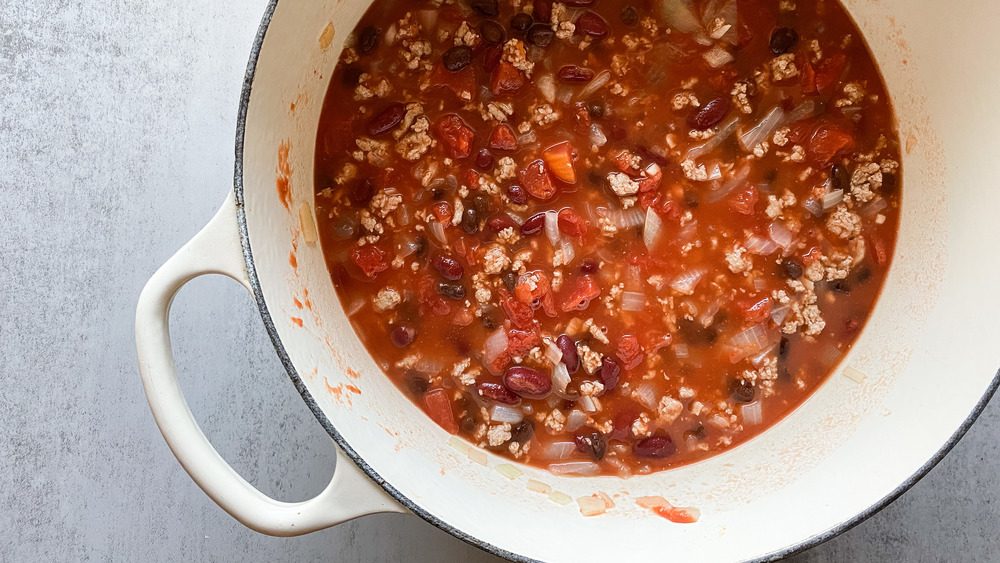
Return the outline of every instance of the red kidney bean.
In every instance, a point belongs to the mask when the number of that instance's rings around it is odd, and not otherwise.
[[[576,83],[584,83],[589,82],[594,78],[595,74],[593,70],[575,65],[565,65],[560,68],[558,72],[559,79],[565,82]]]
[[[515,425],[511,430],[511,440],[523,444],[533,436],[534,432],[534,424],[531,420],[525,419]]]
[[[369,135],[375,137],[391,131],[399,125],[405,116],[406,110],[406,106],[401,103],[393,103],[369,120],[367,127],[367,131]]]
[[[521,402],[521,398],[503,385],[496,383],[482,382],[477,385],[477,390],[482,397],[508,405],[516,405]]]
[[[617,361],[608,356],[602,358],[601,366],[598,372],[604,386],[604,392],[606,393],[618,385],[621,368]]]
[[[476,166],[485,171],[493,170],[494,160],[493,156],[489,150],[484,148],[477,153],[475,160]]]
[[[575,342],[566,334],[557,337],[556,344],[562,353],[562,361],[566,366],[569,374],[574,374],[579,370],[581,363],[577,348]]]
[[[752,402],[755,394],[754,384],[742,378],[735,378],[730,381],[729,388],[730,393],[734,400],[739,403],[747,403]]]
[[[544,398],[551,390],[552,383],[550,377],[537,370],[522,366],[516,366],[508,369],[504,376],[503,382],[506,387],[523,398],[536,399]]]
[[[410,327],[398,326],[392,330],[390,334],[390,339],[395,346],[402,348],[409,346],[415,339],[416,335],[416,330]]]
[[[633,446],[633,452],[637,457],[646,458],[662,459],[673,455],[676,451],[676,447],[671,438],[665,435],[654,435],[640,441]]]
[[[705,130],[714,126],[723,120],[728,113],[730,108],[730,102],[729,98],[720,96],[711,100],[690,114],[688,118],[688,124],[691,128],[699,130]]]
[[[369,178],[365,178],[354,182],[351,193],[351,200],[357,205],[366,205],[373,197],[375,192],[375,188],[373,180]]]
[[[512,203],[519,205],[527,203],[528,199],[527,194],[521,186],[517,185],[511,185],[507,190],[507,194]]]
[[[595,274],[598,270],[598,265],[594,260],[590,259],[586,259],[582,261],[580,268],[580,272],[586,274]]]
[[[577,32],[586,35],[599,39],[606,37],[610,33],[610,28],[606,21],[593,11],[584,11],[577,19],[575,23]]]
[[[772,53],[776,55],[784,54],[788,52],[795,46],[799,39],[798,33],[794,29],[782,27],[778,27],[772,32],[769,43],[769,47]]]
[[[504,213],[494,217],[491,217],[487,222],[487,226],[490,231],[497,233],[507,228],[516,228],[516,225],[509,215]]]
[[[462,265],[454,259],[449,257],[439,255],[434,257],[432,264],[436,271],[446,279],[454,281],[461,279],[464,274],[464,269]]]
[[[521,226],[521,235],[530,236],[538,234],[543,230],[545,222],[545,213],[541,212],[534,215],[527,219]]]

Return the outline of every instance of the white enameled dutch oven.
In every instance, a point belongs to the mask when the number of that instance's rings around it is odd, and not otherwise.
[[[631,559],[722,561],[775,559],[832,537],[887,504],[928,471],[963,434],[997,387],[1000,263],[993,254],[1000,237],[1000,191],[997,187],[1000,73],[995,57],[1000,41],[993,26],[1000,18],[1000,3],[898,0],[850,0],[845,3],[867,37],[893,96],[905,152],[901,232],[892,270],[872,318],[850,355],[812,397],[772,429],[734,450],[690,466],[632,479],[557,477],[527,466],[515,480],[497,472],[498,457],[464,452],[383,375],[353,332],[332,286],[312,225],[314,147],[320,109],[342,42],[369,4],[367,0],[275,0],[270,3],[251,56],[239,112],[234,189],[213,221],[154,275],[139,300],[135,333],[142,378],[154,417],[173,452],[198,485],[237,520],[262,533],[286,536],[308,533],[372,512],[412,512],[453,535],[493,553],[516,560],[573,561],[618,560],[624,545]],[[238,280],[253,294],[273,343],[297,390],[342,450],[332,482],[317,498],[301,503],[280,503],[258,492],[226,464],[199,429],[181,393],[174,368],[167,323],[171,298],[189,279],[214,272]],[[599,517],[583,518],[575,503],[563,506],[525,487],[532,477],[575,499],[601,490],[617,498],[616,508]],[[635,505],[635,497],[661,495],[676,505],[700,508],[699,523],[675,525]],[[291,188],[286,207],[275,185]]]

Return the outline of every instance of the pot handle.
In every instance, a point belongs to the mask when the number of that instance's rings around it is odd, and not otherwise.
[[[180,463],[202,490],[230,515],[251,529],[273,536],[296,536],[319,530],[365,515],[384,512],[405,512],[404,508],[364,475],[338,448],[334,475],[329,485],[313,499],[294,503],[281,502],[266,496],[241,477],[218,453],[201,430],[185,400],[176,373],[169,332],[169,309],[175,295],[182,286],[197,277],[208,274],[221,274],[236,280],[252,292],[243,258],[242,247],[237,227],[235,198],[231,191],[224,205],[211,221],[152,276],[140,295],[136,316],[136,345],[143,386],[155,420],[168,445]]]

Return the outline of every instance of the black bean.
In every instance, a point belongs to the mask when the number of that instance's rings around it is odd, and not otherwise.
[[[506,33],[503,27],[497,22],[490,20],[485,20],[480,26],[480,34],[486,43],[492,45],[498,45],[503,43],[506,37]]]
[[[418,235],[415,241],[415,253],[418,258],[422,258],[425,257],[428,249],[427,241],[422,235]]]
[[[514,441],[523,444],[532,438],[534,431],[534,424],[532,421],[525,419],[515,425],[511,430],[511,441]]]
[[[475,417],[470,415],[465,415],[467,416],[462,417],[460,423],[460,427],[463,432],[469,433],[474,431],[478,424],[478,423]]]
[[[377,27],[371,26],[366,26],[360,33],[358,39],[358,51],[360,55],[367,55],[373,52],[377,47],[379,43],[379,37],[380,33]]]
[[[374,181],[368,177],[354,182],[351,194],[351,199],[355,204],[360,206],[367,205],[374,195],[375,191]]]
[[[784,54],[791,50],[796,44],[799,38],[798,33],[793,29],[785,27],[779,27],[772,32],[769,45],[771,52],[776,55]]]
[[[522,12],[520,12],[511,18],[509,24],[512,29],[518,32],[522,33],[529,29],[533,22],[532,16]]]
[[[593,461],[598,462],[604,458],[606,451],[606,440],[602,434],[595,432],[587,436],[582,437],[580,440],[582,443],[584,451],[590,456]]]
[[[690,430],[684,433],[685,438],[693,438],[697,440],[703,440],[707,437],[707,433],[704,426],[700,423]]]
[[[471,202],[472,206],[480,216],[490,215],[492,208],[489,196],[481,192],[476,192],[471,197]]]
[[[508,271],[501,274],[501,278],[505,286],[508,291],[513,291],[516,285],[517,281],[517,276],[512,272]]]
[[[748,403],[753,401],[755,393],[754,384],[742,378],[735,378],[730,381],[729,390],[732,397],[737,403]]]
[[[479,214],[476,209],[472,207],[467,207],[463,212],[461,222],[462,229],[468,234],[474,234],[478,232],[479,228]]]
[[[881,191],[886,194],[895,194],[897,190],[898,184],[898,179],[896,174],[883,173],[883,178],[881,187]]]
[[[625,6],[621,11],[621,19],[623,24],[630,27],[637,25],[639,21],[639,14],[637,9],[633,6]]]
[[[698,207],[700,201],[698,195],[691,190],[685,190],[683,197],[685,203],[690,209],[694,209]]]
[[[784,263],[784,272],[786,276],[790,279],[796,279],[800,278],[803,274],[803,269],[801,265],[797,261],[793,260],[786,260]]]
[[[790,349],[790,339],[786,336],[782,336],[780,340],[778,354],[778,360],[781,361],[786,360]]]
[[[553,41],[555,34],[549,25],[541,24],[535,24],[527,31],[527,41],[533,45],[543,48],[548,47]]]
[[[846,295],[851,295],[851,287],[849,283],[845,280],[835,280],[831,285],[833,291]]]
[[[592,100],[588,102],[586,108],[588,113],[592,119],[599,119],[603,117],[605,113],[605,109],[603,101],[597,100]]]
[[[423,395],[429,387],[429,383],[428,380],[417,372],[411,370],[406,373],[406,379],[408,386],[413,394],[419,396]]]
[[[485,16],[492,17],[496,16],[499,12],[498,0],[471,0],[471,7]]]
[[[471,63],[473,54],[471,47],[464,45],[459,45],[448,49],[443,55],[443,64],[446,69],[453,72],[457,72],[465,68]]]
[[[697,322],[685,319],[679,319],[677,324],[678,330],[683,338],[690,344],[697,345],[713,345],[717,342],[719,334],[719,328],[713,325],[706,327]]]
[[[872,272],[870,268],[866,267],[862,267],[862,268],[858,270],[855,279],[857,284],[860,285],[865,283],[870,280],[872,276]]]
[[[831,182],[833,190],[843,190],[845,194],[850,188],[851,176],[846,167],[838,163],[833,165],[830,172]]]
[[[465,298],[466,292],[464,286],[458,283],[439,283],[437,287],[437,292],[440,294],[455,300],[461,300]]]
[[[499,321],[496,309],[492,308],[484,309],[481,316],[481,323],[483,327],[490,331],[496,329],[499,325]]]
[[[437,188],[432,191],[431,195],[433,201],[440,201],[444,199],[445,195],[445,191],[441,188]]]

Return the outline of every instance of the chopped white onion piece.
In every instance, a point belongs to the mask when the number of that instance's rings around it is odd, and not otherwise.
[[[722,178],[722,173],[720,165],[717,163],[712,166],[709,172],[708,176],[708,180],[713,181],[718,180]]]
[[[658,6],[661,15],[669,26],[683,33],[691,33],[702,28],[701,23],[696,16],[692,0],[656,0],[653,6]]]
[[[578,409],[573,409],[566,418],[564,429],[569,432],[575,431],[586,423],[587,417],[586,413]]]
[[[568,265],[572,262],[575,257],[575,251],[571,241],[568,239],[563,239],[560,244],[560,246],[563,255],[562,262],[563,265]]]
[[[404,227],[408,226],[412,222],[413,216],[412,212],[409,206],[405,204],[401,204],[397,210],[398,222],[399,226]]]
[[[586,86],[577,94],[577,99],[584,100],[588,99],[611,80],[611,75],[610,71],[606,70],[599,74]]]
[[[348,317],[350,317],[354,315],[362,309],[366,302],[366,300],[362,298],[358,298],[349,305],[345,312]]]
[[[551,375],[553,383],[553,390],[557,393],[565,393],[568,385],[571,379],[565,364],[560,361],[555,363],[551,371]]]
[[[756,277],[753,281],[753,286],[756,291],[760,291],[764,290],[767,285],[767,280],[762,277]]]
[[[439,242],[443,244],[447,244],[447,236],[446,236],[443,223],[435,220],[431,220],[428,224],[429,229],[431,233],[434,237]]]
[[[708,199],[709,203],[718,201],[730,194],[735,189],[744,185],[750,172],[750,167],[748,163],[744,163],[741,167],[736,170],[733,177],[719,188],[710,192]]]
[[[590,476],[595,475],[599,472],[599,467],[596,463],[587,461],[578,461],[576,462],[570,462],[555,464],[550,464],[548,467],[549,471],[557,475],[564,475],[569,474]]]
[[[773,308],[770,316],[771,320],[777,325],[782,325],[788,314],[790,310],[787,305],[783,305]]]
[[[539,92],[548,103],[554,103],[556,100],[556,86],[554,78],[551,74],[546,73],[536,78],[535,82]]]
[[[814,216],[818,217],[823,214],[823,210],[822,206],[820,202],[814,198],[808,198],[803,202],[802,206]]]
[[[554,211],[546,211],[545,216],[544,227],[546,236],[553,247],[559,247],[560,236],[558,224],[558,214]]]
[[[759,122],[751,128],[740,135],[739,140],[740,147],[747,152],[752,152],[755,147],[762,142],[770,139],[774,131],[784,120],[785,114],[781,107],[775,107]]]
[[[425,9],[427,10],[417,10],[417,17],[424,29],[436,29],[440,10]]]
[[[403,258],[406,258],[417,252],[420,246],[415,238],[410,235],[402,235],[401,238],[397,244],[398,251]]]
[[[787,250],[793,244],[793,234],[781,223],[776,221],[769,224],[769,234],[772,241],[773,241],[779,246]]]
[[[720,126],[715,135],[710,138],[703,144],[693,147],[687,151],[684,159],[695,160],[715,149],[729,138],[736,129],[739,122],[739,118],[734,117]]]
[[[537,142],[537,138],[534,128],[527,133],[518,137],[517,139],[519,148],[527,148],[533,146]]]
[[[751,234],[747,239],[745,246],[750,253],[765,256],[770,255],[778,249],[778,245],[768,238],[765,238],[755,234]]]
[[[730,424],[728,420],[724,417],[718,414],[714,414],[705,422],[709,425],[721,429],[726,429],[730,428]]]
[[[883,198],[879,197],[870,202],[870,203],[860,210],[860,214],[864,216],[870,216],[880,212],[886,208],[888,204]]]
[[[763,324],[758,324],[734,335],[730,340],[730,344],[739,349],[749,351],[751,355],[770,346],[771,342],[768,332]]]
[[[701,56],[713,68],[719,68],[733,61],[734,59],[733,55],[728,51],[719,45],[715,45]]]
[[[519,423],[523,418],[523,411],[517,408],[502,404],[494,404],[490,413],[490,418],[492,422],[509,423]]]
[[[683,227],[677,235],[677,240],[680,245],[683,245],[693,241],[697,234],[698,221],[694,220]]]
[[[698,268],[684,272],[671,282],[671,287],[677,292],[684,295],[691,295],[698,284],[706,272],[704,268]]]
[[[815,101],[812,99],[807,99],[787,114],[783,123],[788,124],[793,123],[812,116],[815,112]]]
[[[515,224],[515,225],[520,226],[524,223],[524,219],[515,213],[508,210],[507,214]]]
[[[640,311],[644,309],[645,305],[645,294],[637,292],[625,291],[622,295],[622,309],[628,311]]]
[[[584,411],[588,413],[592,413],[596,412],[600,409],[600,405],[597,399],[591,396],[582,396],[579,400],[579,404]]]
[[[553,366],[557,364],[561,361],[563,355],[561,351],[552,341],[545,342],[545,357]]]
[[[590,131],[589,140],[592,145],[599,147],[603,147],[608,141],[607,137],[600,126],[596,124],[591,124]]]
[[[568,458],[576,449],[575,443],[571,441],[566,442],[552,442],[544,449],[541,456],[543,459],[554,460],[560,460]]]
[[[612,211],[610,215],[611,221],[620,229],[630,229],[644,223],[645,217],[644,213],[641,207],[636,206],[626,210],[620,210]]]
[[[754,401],[754,402],[742,405],[741,407],[742,417],[745,425],[758,425],[762,423],[762,409],[759,401]]]
[[[689,346],[686,344],[674,344],[673,347],[674,353],[676,358],[681,359],[689,357]]]
[[[636,386],[634,395],[638,402],[648,409],[653,410],[657,410],[657,398],[655,390],[651,383],[646,382]]]
[[[504,352],[505,352],[508,346],[508,336],[505,328],[501,327],[486,338],[484,345],[484,360],[487,365],[492,365],[494,360]]]
[[[842,202],[844,194],[842,190],[836,190],[831,192],[824,194],[823,198],[822,205],[824,211],[828,210]]]
[[[645,217],[645,222],[643,236],[644,243],[648,250],[653,250],[659,238],[663,222],[651,204],[647,209]]]

